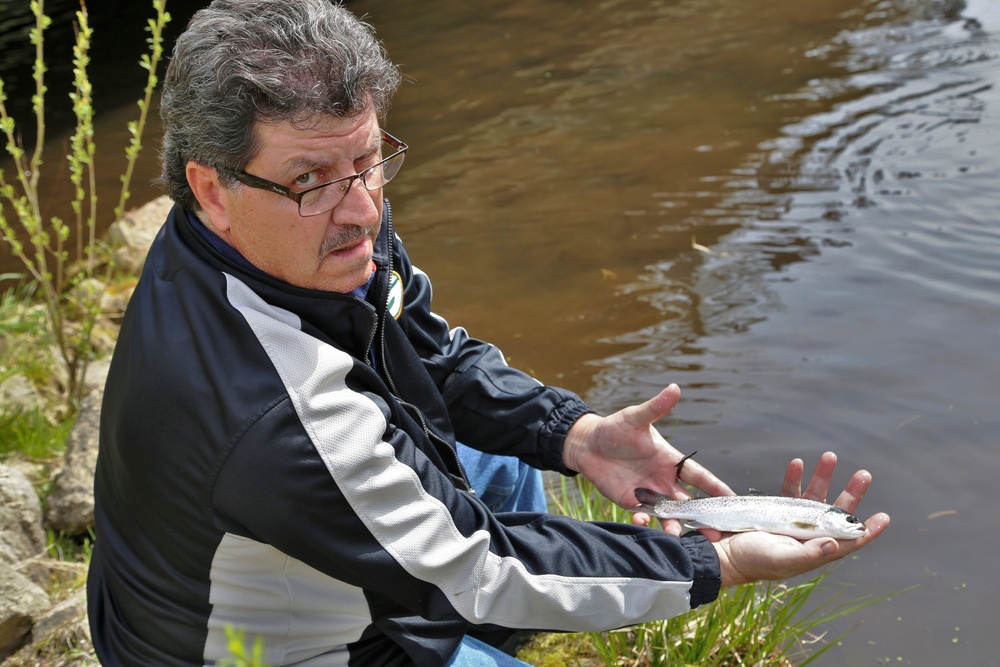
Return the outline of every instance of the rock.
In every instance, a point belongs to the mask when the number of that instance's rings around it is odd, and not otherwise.
[[[133,281],[113,283],[102,297],[100,306],[103,314],[107,317],[115,321],[120,321],[124,313],[128,303],[135,288],[136,281]]]
[[[119,221],[111,225],[108,232],[108,239],[116,248],[113,262],[116,269],[124,273],[137,275],[141,270],[148,250],[174,203],[166,196],[162,196],[141,207],[129,212]]]
[[[68,311],[74,319],[81,320],[85,318],[86,312],[95,307],[103,316],[115,319],[120,319],[134,290],[134,281],[127,281],[123,284],[115,283],[107,283],[97,278],[91,277],[80,281],[72,288],[73,308]],[[148,247],[142,250],[144,256]]]
[[[64,644],[69,640],[90,639],[89,626],[87,617],[86,594],[84,590],[80,590],[71,597],[53,606],[36,621],[32,630],[32,644],[36,645],[57,638]]]
[[[64,465],[49,496],[46,517],[47,524],[54,529],[72,535],[82,534],[93,525],[94,517],[93,485],[98,451],[101,402],[103,398],[103,388],[89,395],[82,401],[77,419],[68,437]]]
[[[91,277],[81,280],[71,288],[70,308],[67,312],[75,319],[82,318],[86,312],[95,307],[100,310],[103,295],[107,290],[106,283],[98,278]]]
[[[1,506],[0,511],[0,562],[7,567],[22,571],[22,575],[42,584],[46,583],[48,572],[34,558],[42,553],[36,550],[32,536],[28,534],[21,528],[18,516],[12,508]]]
[[[117,328],[112,329],[103,318],[98,318],[91,333],[91,344],[97,352],[103,355],[99,358],[89,361],[83,377],[77,380],[82,383],[82,395],[85,396],[93,392],[103,390],[111,360],[110,354],[113,350]],[[52,371],[52,381],[54,386],[64,388],[68,387],[68,370],[64,364],[60,362],[55,365]],[[49,351],[53,358],[60,359],[58,349],[53,346]]]
[[[49,598],[45,591],[22,574],[5,563],[0,563],[0,662],[29,641],[36,618],[41,617],[47,610],[50,603]]]
[[[110,367],[111,358],[110,356],[89,361],[83,382],[84,386],[84,394],[91,394],[95,392],[103,393],[103,388],[105,384]]]
[[[18,469],[0,463],[0,501],[14,512],[22,529],[30,536],[35,551],[43,551],[47,542],[42,525],[42,515],[41,504],[33,486],[24,473]]]
[[[17,410],[32,411],[44,405],[41,395],[33,383],[26,377],[22,375],[13,375],[0,382],[0,405],[5,406],[5,411]]]
[[[40,501],[31,484],[22,472],[16,469],[0,464],[0,499],[3,503],[0,507],[0,561],[18,569],[26,576],[40,585],[46,585],[49,578],[49,569],[35,558],[46,554],[46,537],[42,525],[42,511]]]

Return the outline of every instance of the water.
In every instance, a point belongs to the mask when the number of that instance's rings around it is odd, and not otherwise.
[[[794,455],[813,463],[826,448],[841,454],[841,485],[851,470],[866,466],[876,479],[861,512],[888,511],[895,521],[882,539],[832,575],[848,586],[840,600],[917,588],[832,625],[827,640],[853,627],[853,632],[818,661],[819,665],[992,665],[1000,663],[995,650],[1000,588],[991,572],[999,525],[991,492],[1000,471],[997,453],[1000,308],[1000,236],[995,195],[1000,167],[1000,107],[997,96],[1000,17],[996,3],[755,2],[715,1],[648,3],[497,2],[439,11],[360,2],[414,82],[404,87],[389,118],[394,131],[413,145],[408,164],[393,187],[397,225],[416,260],[435,278],[437,306],[445,316],[500,344],[514,363],[581,392],[605,411],[644,399],[670,381],[682,385],[682,404],[662,428],[670,439],[737,487],[777,491],[783,466]]]
[[[1000,541],[992,491],[998,477],[1000,285],[1000,235],[995,194],[1000,170],[999,9],[995,0],[961,3],[930,0],[816,0],[806,3],[731,0],[607,1],[531,0],[417,3],[358,0],[349,7],[369,17],[408,77],[390,114],[388,129],[412,145],[406,166],[389,188],[397,226],[417,264],[434,278],[437,309],[452,322],[499,344],[514,364],[582,393],[594,406],[609,411],[645,398],[670,381],[682,385],[682,403],[661,429],[681,451],[691,452],[737,489],[777,490],[785,462],[802,455],[810,466],[828,448],[842,456],[841,485],[853,469],[868,467],[876,480],[859,513],[889,512],[894,521],[883,537],[830,577],[849,586],[840,599],[884,595],[918,584],[918,588],[832,624],[827,639],[859,625],[814,665],[995,665],[1000,592],[992,560]],[[139,181],[152,179],[156,166],[148,161]]]
[[[131,139],[126,125],[140,116],[136,101],[142,97],[148,73],[139,66],[140,55],[148,52],[146,22],[154,16],[152,2],[91,0],[87,3],[89,23],[93,31],[88,74],[93,87],[97,154],[95,168],[98,198],[98,227],[110,226],[121,188],[120,176],[126,168],[125,148]],[[39,193],[44,220],[56,215],[71,224],[76,218],[69,203],[73,196],[66,159],[74,122],[69,94],[72,90],[76,11],[80,10],[81,0],[44,0],[44,12],[54,20],[45,32],[46,92],[46,142]],[[29,37],[35,22],[28,0],[0,0],[0,76],[4,78],[8,113],[17,122],[15,135],[29,152],[34,148],[36,131],[31,99],[35,87],[32,70],[36,53]],[[144,138],[144,153],[131,182],[131,206],[137,206],[163,193],[154,183],[158,175],[156,155],[160,134],[157,111],[153,108]],[[205,0],[168,0],[168,10],[174,19],[163,31],[168,49],[196,9],[206,4]],[[23,272],[23,268],[10,254],[6,244],[0,244],[0,275],[10,272]],[[0,166],[9,182],[16,183],[16,174],[6,150],[5,137],[0,140]],[[8,219],[15,219],[6,200],[1,201]],[[0,281],[0,289],[12,283]],[[72,237],[68,247],[76,247]]]

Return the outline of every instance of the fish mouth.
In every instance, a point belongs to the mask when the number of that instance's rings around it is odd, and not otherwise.
[[[837,538],[850,540],[853,539],[857,539],[865,535],[867,531],[866,525],[862,523],[859,525],[850,527],[841,531]]]

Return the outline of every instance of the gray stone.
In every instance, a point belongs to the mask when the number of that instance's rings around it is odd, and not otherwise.
[[[5,406],[5,411],[10,411],[11,409],[29,411],[42,407],[43,401],[35,385],[26,377],[22,375],[13,375],[0,382],[0,405]]]
[[[90,640],[89,626],[87,618],[86,596],[85,591],[81,590],[69,598],[58,603],[37,619],[32,630],[32,644],[39,644],[56,637],[64,640],[69,638]]]
[[[0,500],[3,504],[0,508],[0,560],[20,570],[35,582],[43,585],[47,583],[49,576],[49,570],[39,559],[45,555],[46,537],[42,525],[42,511],[40,502],[34,488],[22,472],[14,468],[0,464]]]
[[[50,602],[49,597],[43,589],[7,564],[0,562],[0,662],[28,642],[36,618],[40,617],[48,610]]]
[[[89,395],[82,401],[77,420],[68,436],[64,467],[57,478],[48,500],[46,519],[48,525],[52,528],[70,535],[84,534],[94,523],[94,511],[93,485],[98,451],[101,402],[103,398],[103,388]]]
[[[149,247],[162,226],[173,204],[168,196],[162,196],[141,207],[125,214],[123,218],[112,225],[108,232],[108,239],[116,248],[113,261],[116,268],[124,273],[138,274],[142,267]]]
[[[109,372],[111,359],[109,356],[104,358],[92,360],[88,364],[83,382],[84,388],[84,394],[90,394],[95,392],[102,393]]]
[[[24,473],[18,469],[0,463],[0,500],[15,512],[22,528],[30,535],[37,550],[42,550],[45,546],[45,534],[42,528],[42,515],[41,504],[33,486]]]

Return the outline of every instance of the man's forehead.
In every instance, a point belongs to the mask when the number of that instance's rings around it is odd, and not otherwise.
[[[380,140],[379,126],[374,113],[346,118],[319,114],[300,120],[293,121],[285,120],[274,122],[259,122],[255,128],[256,137],[262,148],[266,146],[279,148],[292,146],[330,143],[334,145],[341,144],[347,146],[378,144]]]
[[[255,128],[255,138],[257,149],[252,163],[261,158],[287,169],[294,169],[302,166],[328,164],[338,158],[356,159],[366,152],[377,150],[381,142],[381,135],[376,116],[372,114],[358,117],[343,118],[319,114],[302,121],[292,122],[287,120],[269,123],[259,123]],[[346,154],[337,156],[341,152]]]

